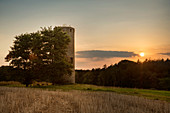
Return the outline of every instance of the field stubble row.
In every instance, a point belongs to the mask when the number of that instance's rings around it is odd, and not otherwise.
[[[118,94],[113,92],[99,92],[77,91],[74,90],[70,91],[61,91],[63,90],[50,91],[38,89],[23,88],[5,87],[0,87],[0,112],[3,113],[57,113],[170,113],[170,103],[165,102],[157,100],[151,100],[140,97],[127,95]]]

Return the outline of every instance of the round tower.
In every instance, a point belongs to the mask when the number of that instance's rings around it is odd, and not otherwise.
[[[68,48],[67,55],[70,61],[73,65],[72,74],[69,76],[68,81],[70,83],[75,83],[75,45],[74,47],[75,39],[74,40],[75,29],[73,27],[67,26],[62,26],[60,27],[62,31],[66,33],[69,37],[70,38],[70,42],[68,46]]]

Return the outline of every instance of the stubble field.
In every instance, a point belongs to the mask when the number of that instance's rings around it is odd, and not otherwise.
[[[61,90],[51,91],[39,89],[24,88],[6,87],[0,87],[0,113],[170,113],[170,103],[162,101],[156,100],[151,100],[140,97],[127,95],[118,94],[113,92],[100,92],[78,91],[74,90],[70,91],[63,91]]]

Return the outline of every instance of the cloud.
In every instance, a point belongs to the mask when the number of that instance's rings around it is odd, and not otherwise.
[[[162,55],[166,55],[170,56],[170,52],[166,52],[168,53],[158,53]]]
[[[76,57],[79,58],[102,58],[100,59],[106,58],[121,57],[129,57],[138,56],[138,54],[133,53],[135,52],[121,51],[110,51],[96,50],[88,50],[86,51],[77,51],[76,53]]]

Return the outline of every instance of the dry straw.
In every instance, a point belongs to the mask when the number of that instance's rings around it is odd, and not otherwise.
[[[126,95],[118,94],[111,92],[99,92],[77,91],[63,91],[59,90],[55,91],[50,91],[38,89],[21,88],[7,87],[0,87],[0,113],[170,113],[170,103],[165,102],[157,100],[151,100],[140,97]]]

